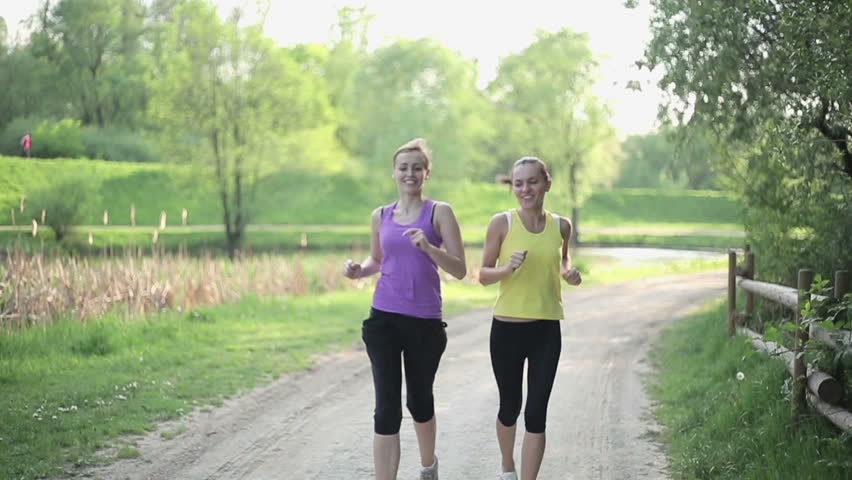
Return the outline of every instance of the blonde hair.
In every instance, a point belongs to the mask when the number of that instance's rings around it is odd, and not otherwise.
[[[518,167],[522,165],[530,164],[534,164],[538,165],[542,174],[549,183],[551,180],[551,175],[545,162],[537,157],[529,156],[525,156],[515,161],[511,169],[510,174],[510,179],[513,178],[514,170]]]
[[[398,156],[403,153],[418,152],[424,161],[426,169],[429,169],[431,164],[431,153],[424,138],[416,138],[407,142],[401,146],[394,152],[393,159],[394,166]]]

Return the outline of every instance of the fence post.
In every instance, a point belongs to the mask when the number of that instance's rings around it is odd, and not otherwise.
[[[733,336],[735,332],[736,300],[736,253],[732,248],[728,253],[728,307],[727,332],[729,336]]]
[[[746,271],[744,276],[749,279],[754,280],[756,275],[755,256],[747,247],[746,254]],[[745,310],[746,318],[752,318],[754,310],[754,305],[755,297],[754,293],[747,291],[745,301],[746,301]]]
[[[806,269],[799,269],[797,286],[798,292],[798,302],[795,317],[796,332],[794,341],[793,380],[791,411],[794,423],[798,421],[805,410],[806,400],[806,368],[803,356],[804,348],[809,336],[807,329],[803,328],[801,312],[805,302],[810,300],[810,290],[814,275],[812,270]]]

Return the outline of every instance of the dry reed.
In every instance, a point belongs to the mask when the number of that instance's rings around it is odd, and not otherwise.
[[[184,310],[196,307],[237,301],[245,295],[274,296],[319,293],[346,288],[364,288],[369,281],[349,282],[340,276],[340,263],[330,258],[324,262],[312,262],[310,271],[306,271],[305,262],[298,256],[289,258],[271,255],[262,255],[239,259],[233,262],[208,256],[195,258],[180,254],[158,254],[144,257],[127,252],[122,256],[109,259],[66,257],[54,257],[9,250],[0,264],[0,329],[20,329],[36,325],[43,326],[60,317],[67,316],[85,321],[110,312],[122,312],[132,316],[169,310]]]

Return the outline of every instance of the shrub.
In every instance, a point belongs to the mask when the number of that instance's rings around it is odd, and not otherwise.
[[[114,161],[141,162],[154,162],[158,160],[157,153],[149,142],[138,134],[122,129],[109,127],[105,128],[85,127],[82,131],[82,136],[86,157]]]
[[[97,202],[97,191],[93,183],[89,180],[81,177],[77,177],[62,182],[48,189],[37,192],[28,200],[34,211],[40,213],[43,208],[46,212],[45,225],[53,231],[57,242],[61,242],[74,226],[80,223],[88,206]],[[40,222],[41,218],[33,218]]]
[[[39,158],[57,158],[61,157],[72,158],[82,157],[85,151],[82,139],[80,125],[77,120],[69,119],[63,119],[58,121],[32,118],[19,118],[14,120],[6,127],[0,140],[0,152],[17,157],[22,155],[20,140],[26,132],[30,132],[32,136],[32,156]]]
[[[0,154],[12,156],[22,156],[21,139],[27,131],[33,134],[42,120],[35,118],[25,118],[21,117],[13,120],[4,128],[0,137]]]

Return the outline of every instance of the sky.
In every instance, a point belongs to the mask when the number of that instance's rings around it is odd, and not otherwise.
[[[647,133],[655,128],[657,107],[663,95],[655,85],[659,76],[635,67],[634,62],[640,58],[650,37],[648,26],[651,10],[648,0],[641,1],[636,9],[628,9],[623,6],[624,0],[532,0],[506,2],[482,0],[272,0],[265,27],[266,33],[282,45],[310,42],[327,42],[330,38],[330,28],[337,20],[336,12],[344,6],[365,7],[376,16],[369,29],[369,48],[378,47],[399,38],[432,37],[469,59],[476,59],[480,69],[480,82],[483,86],[494,77],[500,58],[520,51],[535,40],[535,32],[540,29],[555,31],[565,27],[588,33],[591,49],[598,56],[600,78],[594,91],[610,106],[613,113],[612,122],[622,138],[628,135]],[[20,22],[34,12],[42,0],[18,0],[14,2],[3,2],[0,12],[14,36]],[[215,0],[224,16],[233,6],[252,2],[248,0]],[[627,90],[624,85],[631,80],[640,81],[642,91]]]

